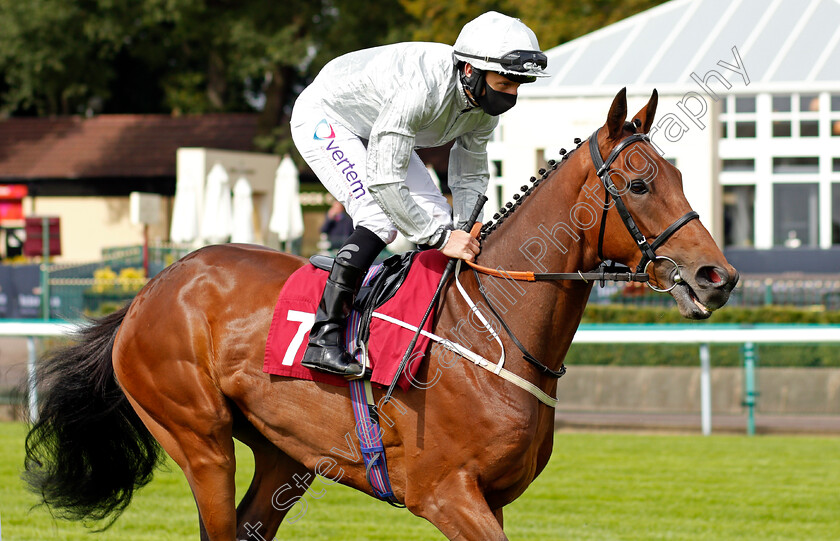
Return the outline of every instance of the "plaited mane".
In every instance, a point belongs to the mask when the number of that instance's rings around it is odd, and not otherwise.
[[[531,186],[525,185],[521,186],[520,191],[524,193],[517,193],[512,196],[512,200],[506,203],[493,215],[493,219],[484,224],[480,231],[479,239],[483,241],[503,223],[510,216],[518,209],[521,204],[542,182],[548,178],[549,174],[560,166],[582,145],[583,141],[579,138],[575,138],[574,143],[577,147],[568,153],[565,148],[560,148],[559,153],[562,157],[559,163],[553,159],[547,162],[549,169],[542,168],[538,170],[539,178],[534,176],[530,177]],[[632,122],[625,122],[623,129],[632,133],[637,133],[637,129],[640,123],[637,119]]]
[[[521,186],[520,191],[523,193],[517,193],[512,196],[512,200],[506,203],[493,215],[493,219],[484,224],[481,229],[479,239],[483,241],[500,226],[504,223],[505,220],[515,212],[526,198],[528,198],[541,183],[548,178],[549,174],[556,169],[572,155],[576,149],[580,147],[582,143],[581,138],[575,138],[574,141],[577,146],[573,151],[567,152],[565,148],[561,148],[559,153],[562,157],[559,164],[556,160],[548,160],[549,169],[543,168],[539,169],[539,178],[534,176],[530,177],[531,186],[525,185]]]

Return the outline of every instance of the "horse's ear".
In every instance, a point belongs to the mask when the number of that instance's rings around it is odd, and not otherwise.
[[[656,89],[654,89],[650,99],[646,106],[641,109],[634,117],[634,123],[640,127],[639,131],[645,134],[649,133],[652,126],[655,115],[658,102],[658,93]]]
[[[627,113],[626,88],[622,88],[615,97],[610,108],[606,124],[610,139],[616,140],[621,138],[623,131]]]

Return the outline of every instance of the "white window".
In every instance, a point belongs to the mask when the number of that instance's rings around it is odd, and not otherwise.
[[[773,174],[817,174],[819,171],[819,157],[773,157]]]
[[[745,247],[753,246],[755,207],[755,185],[734,185],[732,186],[724,186],[723,191],[724,235],[724,246]]]
[[[789,138],[793,136],[792,121],[792,96],[788,94],[774,95],[771,97],[772,111],[771,115],[772,127],[771,133],[773,138]]]
[[[817,183],[775,183],[773,187],[773,201],[774,245],[792,248],[818,246],[819,236],[819,196]]]
[[[722,159],[722,172],[755,172],[755,158],[737,158],[735,159]]]
[[[840,245],[840,183],[833,183],[831,192],[832,196],[832,239],[831,241],[833,245]]]
[[[792,137],[792,124],[790,120],[774,120],[772,127],[772,137]]]
[[[772,98],[772,110],[774,113],[781,112],[791,112],[791,95],[773,95]]]
[[[832,94],[830,100],[831,115],[830,124],[831,126],[830,131],[832,136],[836,137],[840,137],[840,94]]]

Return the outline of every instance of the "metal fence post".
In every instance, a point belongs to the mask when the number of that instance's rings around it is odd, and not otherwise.
[[[764,305],[772,305],[774,301],[773,294],[773,287],[772,289],[773,284],[772,280],[769,278],[764,281]]]
[[[700,387],[701,385],[701,420],[702,432],[704,436],[710,435],[712,430],[711,413],[711,393],[710,370],[710,352],[708,343],[701,343],[699,351],[701,366]]]
[[[29,408],[29,415],[30,421],[34,424],[38,419],[38,402],[37,391],[36,368],[36,356],[35,339],[32,335],[27,337],[28,359],[27,365],[28,379],[28,388],[29,394],[28,398]]]
[[[743,404],[748,407],[747,424],[747,435],[751,436],[755,434],[755,406],[757,393],[755,387],[755,347],[753,342],[745,342],[743,347],[744,357],[744,367],[745,397]]]

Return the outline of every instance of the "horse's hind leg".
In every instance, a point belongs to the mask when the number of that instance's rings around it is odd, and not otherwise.
[[[501,521],[502,514],[491,509],[473,478],[462,472],[454,472],[443,479],[431,490],[425,490],[421,493],[413,494],[410,499],[407,493],[406,502],[410,511],[417,515],[425,518],[434,525],[450,540],[467,540],[504,541],[508,539],[502,528]]]
[[[127,357],[115,363],[116,375],[132,405],[146,426],[166,451],[182,469],[192,490],[203,526],[202,538],[212,541],[231,541],[235,539],[236,528],[234,475],[235,463],[232,414],[224,397],[209,377],[194,365],[187,364],[174,376],[161,377]]]
[[[314,477],[313,473],[276,447],[252,427],[248,424],[248,429],[235,431],[236,437],[248,445],[253,452],[255,463],[254,476],[249,488],[237,508],[237,539],[272,539],[283,520],[306,490]],[[290,519],[296,521],[302,517],[306,510],[304,502]]]
[[[235,509],[235,486],[234,482],[235,464],[234,448],[230,424],[224,426],[223,413],[217,418],[218,426],[212,427],[205,424],[206,432],[195,426],[195,420],[190,421],[193,425],[188,429],[181,425],[168,422],[166,426],[160,423],[148,412],[142,409],[132,400],[135,409],[147,427],[164,449],[182,469],[192,490],[199,512],[202,540],[215,541],[229,541],[234,539],[236,526]]]

